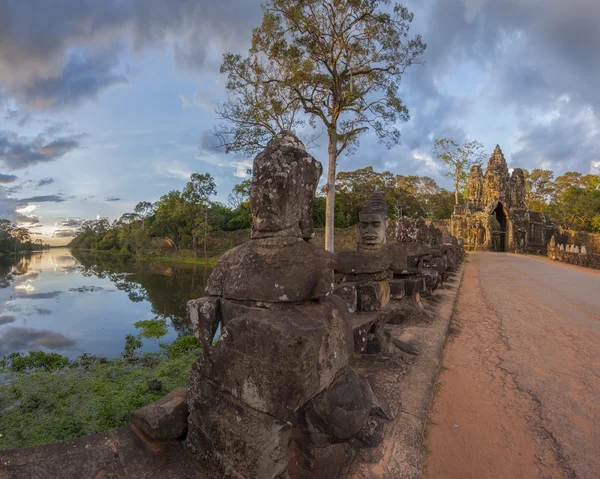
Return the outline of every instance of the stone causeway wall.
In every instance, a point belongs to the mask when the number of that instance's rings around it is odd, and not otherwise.
[[[464,244],[446,230],[420,218],[390,221],[383,193],[374,192],[359,213],[359,224],[338,235],[336,253],[325,250],[311,220],[312,203],[323,167],[289,131],[277,135],[255,159],[250,203],[253,220],[248,240],[222,254],[208,280],[203,297],[187,302],[192,326],[203,351],[192,367],[187,388],[180,388],[133,413],[131,426],[63,443],[3,452],[0,465],[0,477],[58,477],[166,478],[179,477],[250,479],[330,479],[380,477],[399,479],[417,478],[421,470],[423,431],[463,270]],[[244,233],[226,239],[242,240]]]
[[[557,242],[556,238],[553,236],[547,247],[548,257],[554,260],[589,268],[600,269],[600,254],[595,253],[600,235],[581,232],[568,231],[561,235],[561,239],[567,242]],[[573,241],[578,242],[575,245]]]

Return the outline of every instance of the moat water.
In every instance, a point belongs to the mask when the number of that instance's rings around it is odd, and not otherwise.
[[[85,352],[101,357],[111,358],[121,355],[127,334],[138,334],[139,330],[134,327],[135,322],[148,319],[165,319],[169,333],[160,340],[170,342],[180,334],[192,334],[185,303],[202,295],[205,283],[211,271],[209,267],[174,262],[166,263],[124,258],[116,255],[59,249],[53,249],[25,256],[0,256],[0,359],[8,353],[35,350],[58,353],[73,359]],[[145,339],[142,351],[159,351],[158,340]]]

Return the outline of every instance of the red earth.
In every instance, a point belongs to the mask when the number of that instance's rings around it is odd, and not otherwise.
[[[469,255],[453,321],[452,331],[445,349],[442,366],[427,429],[423,477],[427,479],[448,478],[563,478],[596,479],[600,477],[600,272],[532,256],[497,253],[477,253]]]

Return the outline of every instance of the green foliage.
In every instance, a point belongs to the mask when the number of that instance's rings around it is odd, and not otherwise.
[[[40,239],[32,240],[29,231],[25,228],[15,227],[9,219],[0,219],[0,256],[4,254],[11,253],[28,252],[46,249],[50,246],[45,244]]]
[[[141,359],[134,362],[117,359],[106,361],[84,353],[77,360],[70,362],[66,357],[59,361],[54,355],[52,360],[45,356],[30,353],[29,357],[35,358],[12,378],[10,384],[0,384],[0,450],[56,442],[129,424],[131,412],[163,396],[174,388],[186,385],[191,366],[201,352],[199,342],[192,336],[181,336],[170,345],[161,345],[162,353],[152,361]],[[5,357],[0,364],[0,372],[12,372],[14,361],[28,356],[13,354]],[[161,381],[164,389],[154,392],[147,385],[153,381]]]
[[[477,141],[465,141],[461,146],[451,139],[441,138],[434,141],[434,151],[437,158],[447,165],[448,169],[446,175],[452,177],[455,190],[455,204],[459,204],[459,195],[461,191],[466,192],[468,175],[471,167],[476,165],[480,165],[484,158],[483,145]]]
[[[358,213],[373,192],[378,191],[383,193],[388,204],[390,219],[396,219],[402,216],[415,217],[421,216],[434,219],[443,219],[450,218],[453,210],[453,202],[452,193],[439,187],[433,179],[427,177],[395,175],[387,171],[380,173],[374,171],[372,166],[349,172],[339,172],[336,178],[336,199],[335,222],[336,227],[343,228],[355,225],[358,221]],[[324,200],[313,209],[313,215],[316,224],[323,221],[324,211]]]
[[[54,353],[48,353],[41,351],[30,351],[27,356],[21,353],[12,353],[4,357],[0,366],[5,367],[14,372],[23,372],[32,369],[42,369],[46,371],[54,371],[69,365],[69,360],[61,355]]]
[[[568,172],[554,179],[553,171],[547,170],[535,169],[530,172],[525,171],[526,187],[526,201],[528,208],[538,212],[546,213],[562,227],[568,229],[596,232],[600,232],[600,175],[583,175],[577,172]]]
[[[141,339],[131,334],[128,334],[125,339],[125,345],[124,349],[122,353],[123,358],[132,358],[136,355],[136,351],[141,348],[143,344]]]
[[[170,344],[161,343],[161,350],[169,359],[175,359],[191,353],[199,354],[202,346],[195,336],[191,335],[183,335],[185,336],[180,336]]]
[[[135,327],[141,330],[139,334],[139,338],[159,338],[167,334],[168,332],[165,319],[154,319],[152,320],[145,320],[134,323]]]

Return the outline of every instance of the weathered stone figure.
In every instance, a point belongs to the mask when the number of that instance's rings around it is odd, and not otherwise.
[[[390,292],[388,280],[393,275],[390,269],[391,259],[389,250],[386,246],[386,233],[388,222],[388,208],[382,193],[374,192],[359,213],[359,235],[356,251],[344,251],[336,254],[335,269],[338,281],[347,285],[343,287],[356,297],[356,310],[361,312],[378,311],[382,309],[390,302]],[[346,283],[355,283],[350,286]]]
[[[367,382],[347,370],[353,350],[353,333],[346,305],[341,298],[329,294],[333,288],[333,254],[304,241],[312,236],[311,207],[322,167],[304,148],[301,142],[288,131],[276,136],[254,160],[250,206],[253,217],[252,240],[222,255],[209,279],[205,297],[189,302],[190,316],[197,336],[203,342],[203,357],[194,364],[190,377],[188,400],[190,410],[187,446],[202,464],[217,477],[274,478],[288,469],[291,429],[303,430],[308,442],[342,442],[357,434],[370,410],[371,392]],[[353,420],[341,425],[327,415],[329,411],[344,411],[348,408],[353,411]],[[345,391],[344,386],[332,387],[338,383],[359,385],[353,400],[343,402],[338,395]],[[223,328],[221,338],[213,346],[213,339],[219,325]]]
[[[388,207],[383,194],[379,192],[375,192],[369,199],[366,205],[359,213],[359,245],[377,245],[386,243],[386,233],[388,225]]]
[[[480,164],[471,167],[468,181],[468,185],[469,199],[473,204],[480,205],[484,202],[484,178]]]

